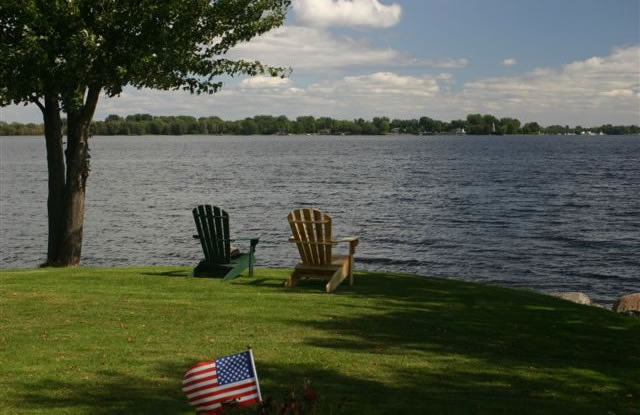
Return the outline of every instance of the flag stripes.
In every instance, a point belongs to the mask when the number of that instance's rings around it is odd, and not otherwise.
[[[212,403],[220,401],[221,402],[227,401],[231,397],[237,397],[246,396],[257,393],[255,386],[251,386],[247,387],[240,387],[236,389],[219,393],[207,393],[197,396],[190,398],[190,403],[195,406],[198,406],[204,403]]]
[[[245,381],[226,385],[222,386],[208,385],[204,387],[193,393],[188,393],[186,398],[190,399],[194,398],[208,394],[219,394],[230,393],[234,391],[243,389],[249,386],[253,387],[254,391],[256,389],[255,384],[255,379],[252,378]]]
[[[182,388],[190,404],[200,413],[216,413],[217,409],[225,405],[246,406],[260,402],[261,398],[252,352],[248,351],[243,353],[224,357],[212,361],[202,362],[197,364],[185,372],[182,384]]]

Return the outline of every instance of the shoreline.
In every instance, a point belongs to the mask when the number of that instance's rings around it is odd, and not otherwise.
[[[577,304],[607,310],[615,313],[614,306],[621,297],[636,293],[630,290],[628,293],[620,293],[609,298],[613,300],[607,301],[592,299],[590,295],[584,291],[570,291],[546,290],[520,285],[515,286],[507,284],[503,285],[493,281],[476,281],[452,277],[434,276],[422,275],[408,272],[394,271],[367,270],[360,268],[356,268],[356,273],[365,273],[370,272],[378,274],[395,275],[404,275],[421,279],[436,279],[475,284],[482,286],[493,287],[510,290],[530,292],[537,294],[553,297]],[[114,266],[102,266],[80,265],[78,266],[62,268],[50,267],[27,267],[0,269],[0,278],[4,272],[46,272],[50,270],[79,269],[85,270],[106,271],[122,270],[127,271],[139,269],[156,269],[161,270],[169,268],[184,269],[184,265],[158,265],[148,266],[142,265],[122,266],[118,265]],[[291,267],[256,267],[254,272],[259,273],[260,271],[269,272],[274,270],[285,271],[291,271]]]

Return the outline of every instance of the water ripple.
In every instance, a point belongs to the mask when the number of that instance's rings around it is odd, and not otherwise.
[[[296,207],[315,206],[333,215],[335,236],[359,235],[357,266],[362,269],[395,271],[454,278],[550,291],[578,290],[608,304],[619,295],[640,290],[640,139],[635,137],[186,137],[99,137],[91,139],[92,169],[87,192],[83,257],[84,265],[194,265],[202,256],[198,242],[193,239],[192,207],[203,202],[225,207],[232,217],[232,232],[236,235],[261,235],[257,261],[262,266],[293,267],[299,258],[288,242],[287,212]],[[42,138],[0,138],[0,268],[37,266],[46,257],[46,207],[47,175]]]

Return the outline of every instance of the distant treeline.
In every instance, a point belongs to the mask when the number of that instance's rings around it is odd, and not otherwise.
[[[301,116],[291,121],[285,116],[262,115],[234,121],[224,120],[216,116],[195,118],[191,116],[153,116],[149,114],[136,114],[123,117],[116,115],[108,115],[104,121],[94,121],[91,126],[93,135],[176,135],[194,134],[203,135],[259,135],[312,134],[335,135],[436,134],[468,134],[472,135],[505,134],[557,134],[577,135],[586,134],[595,135],[604,134],[609,135],[640,134],[640,128],[636,125],[605,125],[589,128],[554,125],[543,127],[536,122],[521,123],[517,118],[498,118],[492,115],[470,114],[463,120],[455,120],[445,122],[427,117],[405,120],[375,117],[371,120],[358,119],[352,120],[339,120],[326,117]],[[0,135],[44,135],[43,124],[0,123]]]

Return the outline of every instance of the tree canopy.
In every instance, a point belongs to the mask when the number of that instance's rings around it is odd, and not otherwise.
[[[21,0],[0,0],[0,57],[0,104],[34,102],[47,94],[56,93],[64,111],[81,107],[84,89],[101,89],[109,96],[119,95],[125,85],[159,89],[182,89],[197,93],[213,93],[221,87],[220,75],[254,74],[268,72],[273,75],[283,75],[283,69],[263,66],[260,62],[226,59],[221,57],[232,47],[281,24],[289,4],[289,0],[165,0],[160,2],[153,0]]]
[[[181,89],[194,93],[215,93],[221,86],[220,75],[252,75],[268,73],[274,76],[284,76],[287,72],[281,68],[265,66],[258,61],[232,60],[223,57],[232,48],[283,23],[290,0],[0,0],[0,105],[35,103],[43,113],[49,180],[48,214],[49,218],[49,243],[46,263],[50,265],[73,265],[79,263],[82,240],[85,189],[89,171],[89,138],[91,122],[101,93],[111,96],[119,95],[125,86],[166,90]],[[63,127],[67,135],[67,147],[63,149]],[[66,123],[60,114],[66,112]]]

